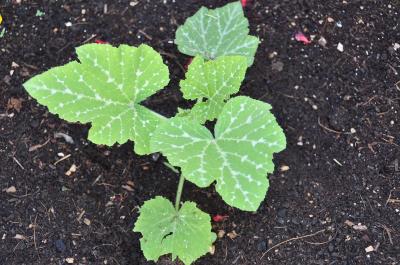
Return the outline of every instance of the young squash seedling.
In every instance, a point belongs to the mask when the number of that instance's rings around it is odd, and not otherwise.
[[[27,81],[24,85],[29,94],[62,118],[71,122],[91,123],[88,139],[95,143],[108,145],[121,144],[131,140],[135,143],[134,151],[141,155],[159,151],[168,158],[169,166],[174,172],[179,173],[175,167],[180,167],[181,173],[174,205],[168,199],[158,196],[145,202],[141,209],[133,231],[142,233],[141,247],[146,259],[156,261],[162,255],[171,254],[173,259],[178,258],[188,265],[207,253],[217,236],[212,232],[210,216],[199,209],[194,202],[180,202],[185,179],[200,187],[207,187],[216,181],[216,190],[227,204],[245,211],[256,211],[266,195],[269,185],[266,175],[274,171],[273,154],[284,149],[286,144],[285,135],[271,112],[269,104],[243,96],[229,98],[238,92],[248,66],[252,64],[259,39],[248,35],[248,23],[243,14],[240,2],[235,2],[214,10],[201,9],[178,30],[176,40],[179,50],[195,57],[180,85],[184,98],[197,101],[192,109],[180,110],[176,117],[168,119],[143,106],[141,102],[167,85],[169,81],[168,69],[157,52],[147,45],[136,47],[125,45],[116,47],[106,44],[87,44],[76,49],[78,60],[50,70]],[[216,120],[213,133],[202,125],[206,122]]]

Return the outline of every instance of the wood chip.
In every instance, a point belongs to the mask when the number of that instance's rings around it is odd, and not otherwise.
[[[215,251],[215,247],[213,244],[211,247],[210,245],[209,252],[211,255],[214,255]]]
[[[76,172],[77,168],[75,164],[72,164],[70,168],[65,174],[65,175],[70,176],[74,173]]]
[[[87,225],[90,226],[91,225],[91,221],[87,218],[84,218],[83,222]]]
[[[11,110],[13,109],[17,111],[17,112],[21,112],[20,111],[22,107],[22,102],[25,101],[21,98],[15,98],[13,97],[9,99],[7,105],[7,110]]]
[[[13,62],[12,61],[11,67],[14,68],[18,68],[19,66],[17,63]]]
[[[352,221],[348,220],[347,219],[344,223],[348,226],[353,227],[354,225],[354,223]]]
[[[20,240],[26,240],[27,239],[24,235],[18,234],[16,234],[14,238]]]
[[[223,230],[219,230],[218,233],[218,238],[220,238],[224,237],[224,236],[226,232]]]
[[[83,210],[78,216],[77,221],[79,222],[85,213],[85,210]]]
[[[352,228],[357,231],[364,231],[368,230],[367,226],[360,224],[356,225],[353,225]]]
[[[11,193],[16,193],[16,187],[15,186],[11,186],[5,190],[5,192],[10,194]]]
[[[235,231],[234,229],[232,232],[227,233],[227,236],[231,239],[235,239],[238,235]]]
[[[128,185],[122,185],[121,187],[126,190],[131,192],[135,190],[130,186]]]

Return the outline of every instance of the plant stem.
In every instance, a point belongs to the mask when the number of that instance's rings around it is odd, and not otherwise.
[[[185,177],[181,174],[180,177],[177,191],[176,196],[175,204],[175,208],[177,212],[179,211],[181,198]]]

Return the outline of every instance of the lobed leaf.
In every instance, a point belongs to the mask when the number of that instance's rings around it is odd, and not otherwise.
[[[243,210],[252,211],[256,210],[265,197],[269,185],[266,175],[274,171],[273,154],[284,149],[286,145],[285,135],[270,110],[271,106],[266,103],[242,96],[228,100],[219,116],[215,128],[215,136],[206,128],[191,120],[179,117],[173,118],[161,124],[155,133],[151,141],[151,146],[162,151],[172,165],[180,167],[185,178],[200,187],[206,187],[216,180],[216,190],[228,204]]]
[[[139,154],[150,154],[149,140],[154,130],[164,118],[160,115],[139,104],[169,83],[168,67],[163,63],[161,56],[149,46],[141,45],[137,48],[126,45],[122,45],[117,48],[110,45],[100,44],[87,44],[76,48],[79,61],[74,61],[62,66],[53,68],[30,79],[24,85],[29,94],[42,104],[47,106],[50,112],[57,114],[66,121],[87,123],[91,122],[92,126],[89,132],[88,139],[97,144],[113,145],[115,143],[124,143],[129,140],[135,140],[135,151]]]
[[[208,252],[210,247],[216,238],[214,233],[211,232],[211,221],[210,216],[197,208],[195,203],[191,202],[186,202],[182,205],[181,209],[177,212],[170,201],[162,197],[158,196],[156,198],[145,202],[140,209],[140,216],[135,224],[134,231],[142,233],[141,244],[142,251],[147,260],[157,261],[160,256],[171,253],[174,259],[177,257],[187,265],[191,263]]]
[[[186,79],[181,81],[180,85],[184,98],[198,101],[196,103],[193,107],[186,115],[190,118],[196,120],[200,123],[204,123],[208,120],[214,120],[221,112],[226,100],[228,100],[231,95],[237,93],[244,78],[247,67],[247,59],[242,56],[224,56],[212,61],[205,61],[202,57],[197,57],[192,61],[186,74]]]
[[[247,57],[248,66],[252,65],[259,42],[258,38],[249,35],[249,24],[247,19],[244,15],[242,7],[239,1],[237,1],[213,10],[203,7],[196,13],[187,19],[184,24],[177,29],[175,42],[182,53],[193,56],[201,55],[204,58],[211,60],[221,56],[234,55],[241,55]]]

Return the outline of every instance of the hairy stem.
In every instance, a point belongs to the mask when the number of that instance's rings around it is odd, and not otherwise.
[[[177,212],[179,211],[181,198],[185,177],[181,174],[180,177],[177,191],[176,196],[175,204],[175,208]]]

